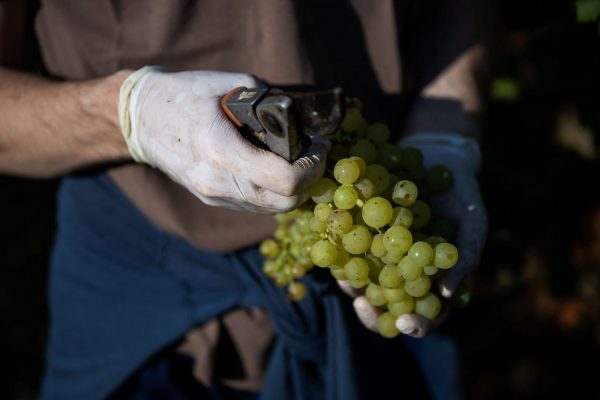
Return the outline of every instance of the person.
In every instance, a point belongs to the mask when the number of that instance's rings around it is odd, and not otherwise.
[[[444,163],[454,171],[455,185],[436,206],[460,222],[457,240],[462,259],[442,283],[442,294],[450,298],[466,274],[477,265],[485,239],[486,215],[475,177],[479,162],[478,131],[472,115],[479,110],[476,75],[483,58],[477,21],[478,2],[436,2],[436,8],[411,1],[255,1],[250,4],[228,0],[216,2],[125,1],[93,2],[43,0],[27,13],[19,11],[25,2],[0,1],[2,23],[0,92],[0,172],[27,177],[63,177],[58,194],[57,229],[51,260],[49,287],[50,324],[45,375],[40,395],[42,399],[171,398],[358,399],[396,393],[418,399],[438,392],[426,389],[410,359],[422,364],[432,355],[405,341],[382,339],[360,325],[373,329],[376,312],[360,295],[353,300],[321,273],[306,276],[307,299],[294,304],[262,274],[257,244],[274,229],[273,213],[293,209],[306,200],[308,188],[324,171],[328,144],[314,140],[303,162],[290,163],[245,141],[219,109],[218,99],[233,88],[267,85],[285,89],[340,86],[363,102],[366,116],[387,121],[395,131],[404,133],[400,143],[421,148],[426,164]],[[33,15],[43,74],[14,68],[24,58],[26,18]],[[408,314],[396,322],[406,336],[423,337],[439,323]]]

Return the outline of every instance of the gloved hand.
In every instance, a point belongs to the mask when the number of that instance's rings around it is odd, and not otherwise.
[[[246,74],[209,71],[197,71],[169,73],[153,67],[145,67],[130,75],[122,85],[119,102],[119,114],[122,131],[132,157],[137,161],[158,168],[187,189],[206,204],[247,211],[267,213],[284,212],[295,208],[308,198],[308,187],[324,172],[328,142],[315,140],[306,155],[292,164],[271,152],[259,149],[243,138],[235,127],[220,109],[219,99],[235,87],[259,87],[264,85],[254,77]]]
[[[476,177],[480,161],[479,146],[475,140],[457,134],[432,132],[418,134],[406,137],[399,144],[403,147],[414,147],[420,149],[423,154],[425,167],[443,164],[453,172],[454,182],[450,190],[431,198],[430,205],[437,212],[459,223],[455,243],[459,251],[459,260],[455,266],[449,270],[440,283],[440,293],[448,299],[452,296],[467,273],[478,267],[487,234],[487,213],[481,197]],[[433,322],[416,314],[403,315],[397,319],[396,326],[402,333],[415,337],[423,337],[446,318],[447,313],[441,313]],[[371,306],[365,296],[353,289],[345,282],[340,282],[342,289],[355,298],[353,304],[358,317],[367,328],[377,332],[376,320],[381,311]]]

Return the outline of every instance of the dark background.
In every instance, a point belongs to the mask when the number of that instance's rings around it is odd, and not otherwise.
[[[544,2],[510,0],[501,2],[498,12],[502,27],[494,53],[493,79],[486,93],[486,112],[483,118],[483,164],[480,181],[490,217],[490,233],[481,266],[469,282],[473,296],[470,306],[455,310],[442,329],[457,339],[461,349],[463,386],[468,399],[505,399],[600,398],[597,363],[600,358],[600,181],[596,138],[600,129],[600,25],[592,10],[600,8],[596,0]],[[54,229],[54,195],[58,182],[54,180],[32,180],[0,176],[0,399],[31,399],[35,397],[43,364],[43,353],[48,319],[45,292],[49,253]]]

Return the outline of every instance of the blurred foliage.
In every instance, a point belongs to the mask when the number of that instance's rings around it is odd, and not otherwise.
[[[463,350],[463,382],[468,399],[511,399],[600,398],[600,389],[596,382],[596,370],[584,366],[596,364],[600,355],[600,192],[597,188],[600,166],[597,158],[600,132],[600,36],[598,32],[598,1],[553,1],[545,2],[506,0],[499,3],[501,31],[498,36],[493,75],[488,93],[486,113],[483,119],[483,165],[480,183],[490,218],[489,236],[482,262],[471,283],[473,299],[470,305],[449,318],[445,328],[455,336]]]
[[[577,0],[576,5],[577,22],[593,22],[598,20],[600,16],[600,0]]]

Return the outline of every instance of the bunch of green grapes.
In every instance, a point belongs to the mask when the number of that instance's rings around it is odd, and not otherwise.
[[[289,213],[276,215],[279,223],[273,238],[262,242],[260,250],[266,259],[262,270],[280,286],[287,286],[290,298],[296,300],[304,298],[306,289],[299,279],[315,266],[328,269],[335,279],[348,282],[353,288],[363,289],[369,302],[383,311],[377,321],[380,334],[386,337],[393,337],[399,334],[394,322],[402,314],[415,313],[433,320],[441,310],[440,297],[435,293],[436,281],[458,261],[458,250],[452,243],[455,229],[452,222],[434,215],[427,202],[428,196],[451,188],[453,178],[449,170],[441,165],[425,170],[421,152],[415,148],[402,148],[390,141],[390,129],[383,123],[368,124],[363,117],[359,107],[350,107],[338,133],[329,137],[333,144],[328,154],[328,165],[325,173],[310,189],[310,199],[301,207]]]

